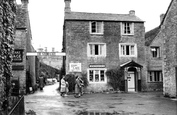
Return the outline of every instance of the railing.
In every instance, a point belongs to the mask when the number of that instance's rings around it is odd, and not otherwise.
[[[11,110],[8,114],[9,115],[25,115],[25,111],[24,102],[24,96],[20,97],[20,98],[15,104]]]

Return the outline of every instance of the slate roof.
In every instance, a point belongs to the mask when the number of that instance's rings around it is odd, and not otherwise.
[[[95,20],[100,21],[98,20],[103,21],[126,21],[141,22],[145,22],[141,20],[141,19],[134,15],[126,14],[119,14],[103,13],[94,13],[78,12],[68,12],[66,13],[65,14],[65,20]]]
[[[145,33],[145,45],[148,46],[150,45],[155,38],[159,32],[160,30],[160,26],[157,27]]]
[[[171,0],[170,5],[169,5],[167,10],[162,21],[161,22],[159,26],[145,33],[145,45],[148,46],[150,45],[155,38],[159,32],[161,28],[161,26],[162,26],[164,22],[168,12],[169,12],[170,8],[171,7],[173,2],[175,2],[175,0]]]
[[[26,28],[27,27],[26,24],[26,20],[27,22],[26,18],[27,12],[25,8],[24,9],[22,5],[17,5],[16,14],[16,21],[15,25],[17,29],[20,28]]]

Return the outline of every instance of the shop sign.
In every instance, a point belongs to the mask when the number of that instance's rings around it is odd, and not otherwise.
[[[69,71],[72,72],[81,72],[81,63],[70,63],[69,66]]]
[[[107,67],[103,64],[90,64],[89,67],[92,68],[104,68]]]
[[[22,62],[23,60],[23,49],[15,49],[13,55],[13,60],[11,61],[16,62]]]

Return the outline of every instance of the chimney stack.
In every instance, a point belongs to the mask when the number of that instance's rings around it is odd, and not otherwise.
[[[129,15],[133,15],[134,17],[135,13],[135,10],[130,10],[129,13]]]
[[[70,6],[71,0],[64,0],[65,4],[65,12],[71,12],[71,10]]]
[[[160,17],[160,24],[162,22],[165,15],[166,14],[161,14]]]

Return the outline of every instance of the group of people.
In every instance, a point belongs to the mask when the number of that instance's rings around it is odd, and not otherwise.
[[[77,98],[83,95],[84,82],[83,81],[80,77],[81,76],[76,76],[75,85],[75,95],[73,95]],[[60,83],[61,83],[60,88],[60,94],[62,97],[67,96],[67,94],[69,91],[69,83],[66,81],[65,76],[63,76]]]

